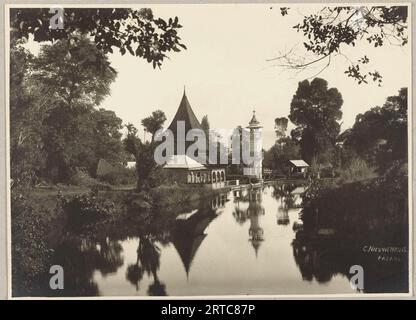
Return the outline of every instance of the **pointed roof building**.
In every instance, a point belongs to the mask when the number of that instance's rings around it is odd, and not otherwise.
[[[193,142],[189,141],[185,139],[187,133],[192,129],[202,129],[201,125],[194,113],[186,95],[185,89],[184,88],[183,96],[177,111],[171,123],[168,128],[172,132],[174,139],[175,144],[174,147],[174,155],[183,154],[187,149]],[[183,137],[182,134],[178,137],[178,130],[177,132],[178,125],[178,121],[183,121],[185,130]],[[178,147],[178,139],[184,140],[185,150],[181,150]]]
[[[192,129],[202,129],[201,125],[194,113],[186,95],[185,89],[184,88],[183,96],[178,109],[171,123],[168,128],[176,135],[177,129],[177,121],[185,121],[185,134]]]

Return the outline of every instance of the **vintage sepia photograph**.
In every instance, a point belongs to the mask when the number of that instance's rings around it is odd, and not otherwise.
[[[367,297],[388,295],[411,296],[413,283],[411,87],[412,83],[411,8],[407,3],[312,4],[248,3],[123,5],[105,3],[84,5],[6,5],[6,83],[9,198],[8,218],[10,298],[139,297]]]

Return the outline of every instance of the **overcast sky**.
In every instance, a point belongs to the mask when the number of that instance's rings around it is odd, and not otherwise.
[[[296,74],[292,72],[282,70],[266,60],[277,56],[281,52],[287,51],[297,44],[301,52],[304,39],[292,27],[302,20],[302,14],[321,9],[322,6],[292,7],[287,16],[282,17],[278,6],[270,4],[241,4],[237,5],[158,5],[152,6],[155,16],[166,18],[177,16],[183,27],[180,31],[180,35],[188,50],[170,54],[170,60],[165,61],[161,70],[155,69],[144,60],[128,55],[113,54],[109,57],[113,67],[118,71],[118,77],[111,87],[111,95],[102,103],[102,107],[113,110],[125,123],[130,122],[140,127],[140,120],[158,108],[165,112],[168,119],[165,125],[167,127],[175,114],[183,93],[184,85],[189,100],[197,117],[201,120],[202,116],[207,115],[212,128],[233,128],[239,125],[246,126],[255,108],[257,117],[264,127],[263,146],[268,149],[274,142],[274,121],[276,117],[288,116],[290,109],[290,103],[299,82],[315,74],[320,69],[312,69],[305,73]],[[352,49],[346,48],[342,52],[353,60],[366,55],[372,60],[368,67],[370,71],[376,69],[384,76],[382,88],[374,84],[360,85],[343,74],[348,65],[346,58],[339,57],[333,60],[329,68],[318,76],[329,81],[329,86],[338,88],[344,100],[342,129],[348,128],[354,123],[356,115],[378,105],[382,105],[387,96],[396,94],[401,87],[409,86],[411,74],[410,45],[403,47],[386,45],[380,49],[375,49],[363,42]]]

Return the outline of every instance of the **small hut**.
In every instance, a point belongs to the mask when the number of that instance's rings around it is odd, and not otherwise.
[[[289,175],[292,177],[301,177],[306,178],[309,166],[304,160],[289,160],[290,168]]]

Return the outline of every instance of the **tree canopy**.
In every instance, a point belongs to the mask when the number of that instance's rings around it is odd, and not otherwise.
[[[264,160],[263,165],[264,167],[278,171],[281,173],[286,174],[289,172],[289,160],[300,159],[300,148],[298,142],[288,137],[285,136],[278,139],[274,145],[270,149],[264,153]]]
[[[141,123],[147,132],[151,133],[152,137],[152,142],[154,139],[155,133],[160,129],[164,126],[163,125],[167,118],[164,112],[160,110],[155,110],[157,111],[153,111],[151,115],[141,120]]]
[[[86,106],[99,105],[102,101],[110,92],[110,84],[115,80],[117,73],[111,66],[106,55],[99,51],[93,43],[87,37],[83,37],[71,42],[60,40],[52,45],[43,45],[39,57],[33,60],[32,69],[30,76],[34,90],[38,91],[41,95],[49,97],[51,101],[51,106],[58,104],[65,104],[67,107],[74,108],[78,106]]]
[[[202,130],[206,133],[207,137],[210,129],[210,126],[208,118],[207,114],[206,116],[205,114],[202,118],[201,122],[201,126]]]
[[[113,112],[96,108],[110,92],[110,85],[116,76],[115,70],[111,68],[105,55],[87,38],[83,37],[74,42],[59,40],[51,45],[42,45],[38,58],[32,55],[16,42],[11,50],[11,94],[10,99],[12,178],[18,182],[29,175],[31,182],[39,178],[56,182],[68,182],[77,169],[85,170],[94,177],[99,158],[103,158],[111,162],[122,161],[124,156],[121,140],[122,121]]]
[[[161,67],[163,60],[167,57],[167,53],[173,51],[178,52],[187,47],[181,41],[178,32],[181,26],[177,17],[170,18],[166,21],[161,18],[154,17],[152,10],[147,8],[137,10],[129,8],[65,8],[63,19],[64,29],[50,29],[50,20],[54,14],[49,13],[49,8],[10,8],[11,37],[13,41],[24,38],[28,39],[29,35],[33,35],[35,41],[40,42],[62,40],[70,41],[79,36],[89,36],[93,41],[97,49],[105,54],[113,52],[113,48],[117,48],[122,55],[128,52],[133,55],[144,59],[155,67]]]
[[[289,119],[298,127],[292,131],[292,137],[299,140],[301,149],[302,156],[305,160],[310,161],[314,158],[318,158],[318,162],[327,162],[340,130],[340,125],[338,122],[342,116],[341,107],[343,103],[342,97],[339,91],[335,88],[328,88],[328,84],[326,80],[320,78],[316,78],[310,82],[307,80],[300,82],[291,103]]]
[[[288,124],[288,119],[285,117],[281,117],[279,118],[275,118],[275,130],[277,138],[285,137]]]
[[[154,151],[156,147],[157,143],[153,140],[150,142],[143,142],[139,137],[137,128],[132,124],[127,124],[126,127],[128,131],[127,135],[123,142],[126,151],[134,156],[136,162],[137,184],[137,190],[146,190],[153,187],[157,184],[160,172],[159,167],[156,163],[154,159]]]
[[[408,147],[407,128],[407,111],[408,105],[407,88],[401,88],[397,96],[388,97],[385,103],[382,107],[375,107],[362,114],[357,115],[356,120],[351,130],[349,131],[345,140],[345,145],[351,148],[361,157],[380,170],[383,171],[395,164],[402,164],[407,162]]]
[[[370,79],[380,85],[382,81],[382,75],[376,70],[367,71],[370,60],[367,54],[354,61],[342,53],[345,46],[354,47],[358,41],[365,41],[377,48],[387,44],[402,46],[408,44],[407,26],[408,6],[359,6],[353,7],[339,6],[337,7],[325,7],[315,13],[304,16],[303,21],[292,27],[298,32],[302,33],[305,39],[303,46],[308,52],[313,54],[313,58],[307,59],[303,56],[296,55],[293,49],[270,60],[278,61],[280,66],[296,70],[303,70],[312,65],[322,64],[319,73],[329,66],[331,59],[337,56],[344,57],[349,64],[345,74],[358,82],[358,84],[365,83]],[[286,7],[280,8],[282,16],[289,14],[290,10]],[[365,64],[367,68],[363,68]]]

